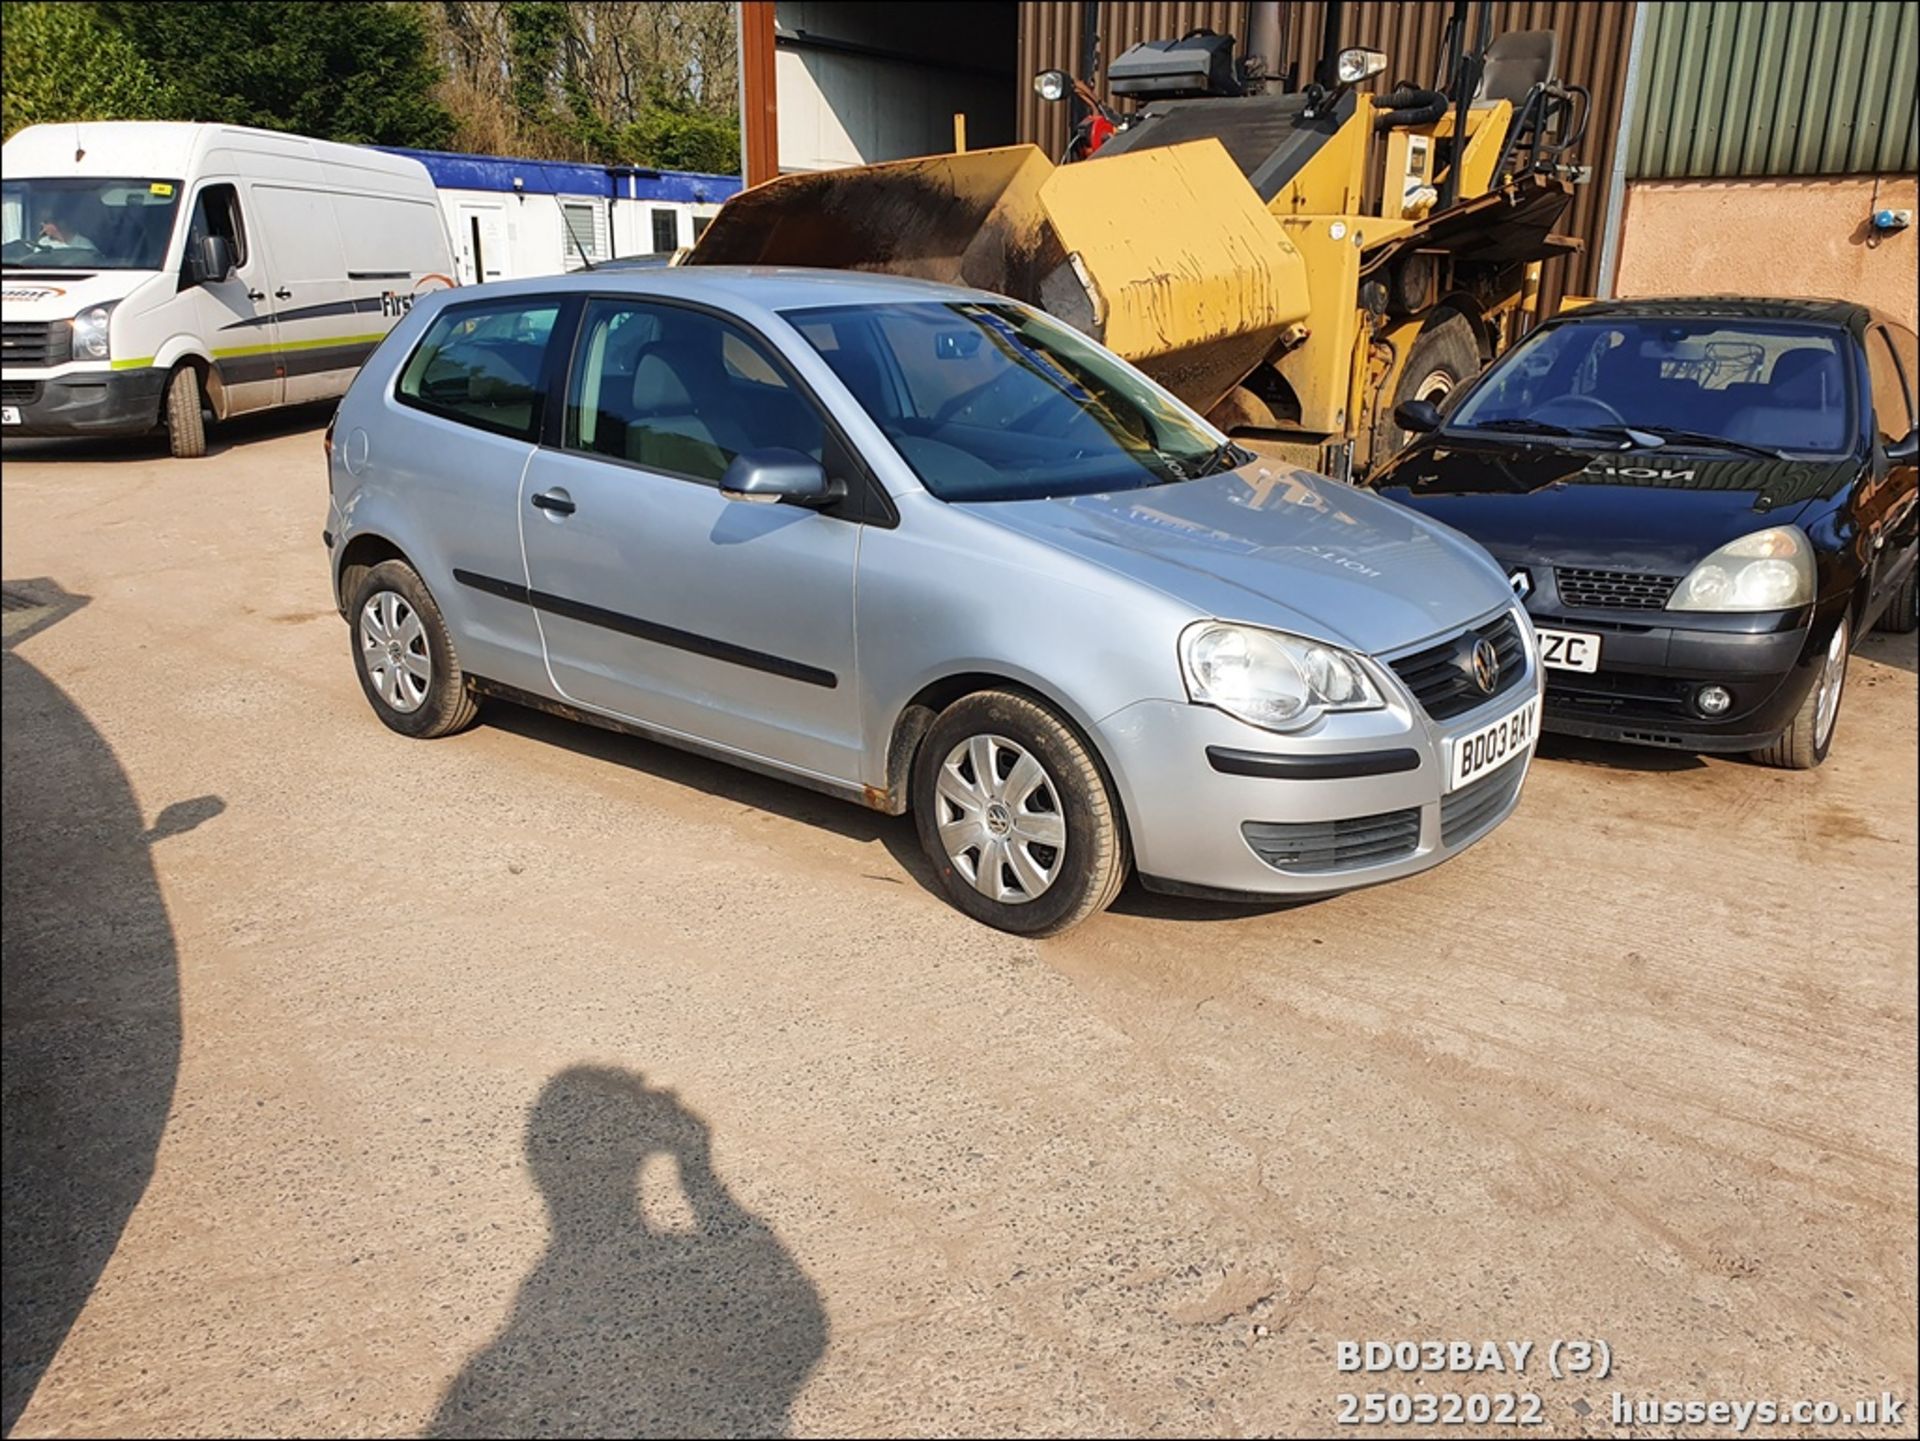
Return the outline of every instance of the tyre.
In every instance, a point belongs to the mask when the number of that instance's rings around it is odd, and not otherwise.
[[[418,574],[402,560],[387,560],[371,568],[356,585],[348,611],[355,668],[364,692],[379,718],[392,729],[408,737],[428,739],[452,734],[471,724],[479,710],[461,669],[441,612]]]
[[[1876,624],[1876,629],[1893,634],[1909,634],[1920,626],[1920,563],[1916,563],[1896,591]]]
[[[1034,700],[1006,691],[975,692],[953,703],[933,722],[915,758],[911,798],[920,840],[948,899],[966,915],[1002,930],[1035,937],[1060,933],[1110,905],[1125,879],[1130,861],[1124,828],[1106,780],[1087,745],[1059,716]]]
[[[1440,407],[1455,390],[1479,374],[1482,367],[1477,337],[1468,319],[1457,311],[1448,310],[1419,334],[1412,346],[1391,403],[1376,416],[1371,465],[1377,467],[1407,444],[1412,436],[1393,419],[1393,410],[1409,399],[1425,399]]]
[[[170,377],[165,398],[165,420],[172,455],[177,458],[200,458],[206,454],[206,440],[201,388],[197,371],[190,365],[183,365]]]
[[[1821,765],[1830,752],[1844,691],[1852,636],[1850,618],[1843,617],[1832,637],[1818,677],[1784,732],[1773,743],[1752,753],[1755,760],[1774,767],[1804,771]]]

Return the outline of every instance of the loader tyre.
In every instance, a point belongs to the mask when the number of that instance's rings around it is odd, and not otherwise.
[[[1445,311],[1415,339],[1391,402],[1375,419],[1372,465],[1376,469],[1409,442],[1410,434],[1393,419],[1393,410],[1409,399],[1426,399],[1445,409],[1449,398],[1458,388],[1478,375],[1482,367],[1477,339],[1469,320],[1457,311]]]

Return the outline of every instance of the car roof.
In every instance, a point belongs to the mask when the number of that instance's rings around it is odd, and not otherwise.
[[[1857,302],[1828,298],[1777,298],[1719,295],[1600,300],[1565,311],[1554,319],[1646,316],[1658,318],[1739,319],[1777,320],[1852,326],[1870,319],[1888,319]]]
[[[566,275],[491,282],[447,293],[453,302],[488,296],[533,295],[579,292],[618,292],[671,297],[735,308],[745,307],[776,311],[839,305],[872,305],[937,301],[1001,299],[988,292],[908,277],[861,272],[794,267],[681,265],[628,267],[576,271]]]

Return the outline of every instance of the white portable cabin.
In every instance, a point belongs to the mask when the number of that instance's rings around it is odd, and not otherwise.
[[[4,347],[0,347],[0,432],[18,434],[138,433],[165,422],[180,456],[201,453],[204,409],[220,416],[342,395],[361,363],[421,292],[454,284],[449,238],[430,179],[419,161],[370,149],[245,127],[169,122],[88,123],[29,126],[7,140],[0,158],[0,259],[5,261]]]
[[[462,284],[567,272],[614,257],[670,253],[693,243],[722,202],[740,189],[739,177],[393,148],[387,152],[419,161],[432,179],[452,238],[457,275]]]

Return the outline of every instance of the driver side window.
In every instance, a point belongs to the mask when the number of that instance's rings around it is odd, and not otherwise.
[[[188,258],[196,253],[202,239],[212,235],[223,236],[227,241],[236,269],[244,267],[247,258],[245,230],[241,217],[236,186],[222,183],[209,185],[203,188],[196,202],[188,233]]]

